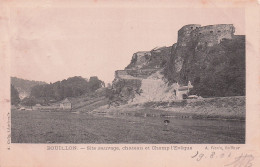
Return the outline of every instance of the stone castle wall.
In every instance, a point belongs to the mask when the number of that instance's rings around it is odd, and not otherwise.
[[[187,46],[187,43],[191,42],[191,33],[195,30],[201,27],[201,25],[197,24],[189,24],[191,25],[186,25],[181,28],[178,32],[178,42],[177,42],[179,46]]]
[[[115,71],[115,77],[118,78],[119,77],[128,75],[127,71],[125,70],[119,70]]]
[[[192,25],[187,25],[181,28],[178,32],[178,46],[187,46],[192,42],[198,42],[198,45],[202,45],[212,46],[216,44],[220,43],[221,40],[225,38],[228,39],[232,39],[234,35],[235,29],[233,25],[231,24],[221,24],[205,26],[201,27],[200,25],[194,24],[190,24]]]
[[[140,66],[141,67],[144,63],[148,61],[149,57],[151,56],[151,52],[149,51],[145,52],[138,52],[133,55],[133,59],[135,60],[135,66],[138,66],[136,67]]]
[[[118,78],[126,78],[124,77],[129,76],[136,77],[145,78],[158,71],[159,70],[155,68],[153,69],[143,69],[133,70],[135,69],[119,70],[115,71],[115,77]]]

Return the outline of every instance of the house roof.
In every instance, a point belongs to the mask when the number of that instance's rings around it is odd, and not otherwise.
[[[66,99],[61,102],[62,103],[71,103],[67,97]]]

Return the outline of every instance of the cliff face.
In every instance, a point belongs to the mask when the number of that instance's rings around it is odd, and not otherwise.
[[[116,95],[116,99],[120,99],[121,103],[124,103],[130,100],[134,100],[138,96],[144,95],[149,92],[145,90],[147,90],[151,87],[155,88],[163,84],[158,82],[154,86],[154,82],[150,84],[148,81],[162,80],[157,78],[151,79],[150,76],[157,75],[158,71],[162,71],[162,69],[166,67],[167,62],[171,55],[171,47],[162,47],[160,48],[156,48],[150,51],[145,51],[134,53],[132,57],[131,63],[123,70],[117,70],[115,73],[115,78],[113,82],[113,88]],[[148,100],[147,96],[142,96],[147,98]]]
[[[171,53],[171,47],[161,47],[159,48],[154,48],[153,50],[149,51],[138,52],[133,54],[131,62],[125,69],[125,70],[132,69],[160,69],[164,67],[165,67],[166,63],[170,57]]]
[[[123,70],[117,70],[115,73],[115,78],[118,79],[118,78],[123,79],[133,79],[133,77],[137,78],[142,79],[149,77],[152,74],[166,67],[166,65],[169,60],[171,55],[171,51],[172,47],[162,47],[160,48],[156,48],[150,51],[144,51],[138,52],[133,54],[132,59],[129,65]]]
[[[235,29],[233,25],[216,25],[201,27],[198,25],[187,25],[178,31],[178,41],[175,48],[173,48],[170,59],[164,71],[164,74],[171,83],[177,82],[185,86],[190,80],[194,87],[190,93],[200,95],[205,97],[220,96],[230,96],[245,95],[245,36],[234,35]]]
[[[148,101],[169,100],[182,98],[183,93],[196,94],[204,97],[225,96],[241,96],[245,95],[245,36],[239,35],[234,35],[235,29],[232,24],[227,24],[213,25],[201,27],[201,25],[195,24],[183,26],[178,32],[178,38],[177,43],[169,47],[156,48],[150,51],[138,52],[133,55],[131,62],[124,70],[119,70],[115,72],[115,79],[113,82],[113,87],[120,96],[127,100],[131,99],[137,102],[148,100]],[[189,91],[189,84],[192,89]],[[188,91],[182,90],[188,88]]]

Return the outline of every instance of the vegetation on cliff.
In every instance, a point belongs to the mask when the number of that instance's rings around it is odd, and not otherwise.
[[[189,46],[180,48],[177,47],[172,53],[171,59],[167,65],[164,71],[165,75],[171,83],[178,82],[181,84],[186,85],[190,80],[194,87],[189,94],[196,94],[205,97],[214,97],[237,96],[245,96],[245,36],[234,36],[234,39],[226,39],[222,40],[219,44],[210,47],[203,45],[198,46],[194,43]],[[176,66],[178,66],[179,60],[182,64],[179,71],[176,71]],[[178,56],[182,55],[183,57]]]
[[[245,35],[234,35],[235,27],[231,24],[223,24],[204,26],[190,24],[192,25],[186,25],[178,31],[178,42],[170,47],[164,47],[152,49],[151,51],[143,51],[134,53],[130,64],[123,70],[117,72],[116,78],[124,79],[126,83],[131,81],[126,76],[131,75],[137,79],[141,77],[142,81],[141,86],[145,79],[157,72],[162,70],[163,78],[166,78],[169,83],[169,86],[174,83],[178,83],[182,86],[187,85],[189,80],[193,86],[193,89],[188,93],[198,95],[204,97],[215,97],[238,96],[245,96]],[[115,89],[124,90],[113,83]],[[146,70],[152,70],[152,73],[144,73]],[[129,95],[129,100],[133,95]]]

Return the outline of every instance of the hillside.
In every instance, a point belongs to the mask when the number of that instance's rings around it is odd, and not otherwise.
[[[125,104],[129,102],[129,100],[133,102],[133,101],[137,101],[142,100],[140,101],[158,100],[162,98],[151,97],[157,94],[159,91],[161,95],[165,96],[165,90],[168,89],[167,83],[163,80],[163,76],[159,73],[166,67],[166,63],[169,61],[171,53],[171,47],[157,47],[150,51],[146,51],[138,52],[133,54],[132,59],[129,65],[123,70],[117,70],[115,73],[115,78],[113,84],[114,93],[111,101],[119,101],[118,104]],[[161,89],[162,87],[167,89]],[[158,90],[157,92],[153,91]]]
[[[98,89],[104,86],[104,82],[98,79],[98,77],[94,76],[90,77],[89,79],[83,78],[80,76],[75,76],[64,80],[55,82],[53,83],[41,85],[37,85],[31,88],[31,92],[30,97],[26,98],[21,102],[23,105],[32,106],[39,103],[39,104],[44,105],[49,105],[52,103],[61,101],[69,97],[69,98],[76,97],[80,98],[85,95],[88,96],[88,95],[93,93],[94,92]]]
[[[235,27],[231,24],[223,24],[204,26],[193,24],[183,26],[178,32],[178,41],[170,47],[155,48],[150,51],[142,51],[134,53],[130,64],[123,70],[117,70],[115,73],[115,78],[113,82],[113,88],[118,96],[126,103],[137,101],[167,101],[177,99],[182,99],[186,96],[193,94],[204,97],[216,97],[241,96],[245,95],[245,35],[235,35]]]
[[[206,47],[199,50],[195,46],[191,47],[181,53],[188,56],[184,57],[178,57],[178,52],[179,48],[176,48],[176,52],[172,53],[171,59],[168,64],[166,70],[165,68],[164,74],[169,81],[169,82],[173,83],[177,82],[181,84],[186,85],[189,81],[193,84],[194,88],[192,89],[191,94],[196,94],[205,97],[215,97],[238,96],[245,96],[245,36],[234,36],[234,39],[226,39],[215,45],[210,47]],[[177,66],[176,59],[180,59],[183,63],[178,72],[175,68]]]
[[[26,97],[30,96],[31,91],[32,87],[36,86],[37,85],[42,85],[47,84],[46,82],[38,81],[28,80],[15,77],[11,77],[11,84],[16,88],[19,93],[19,97],[22,99]]]

